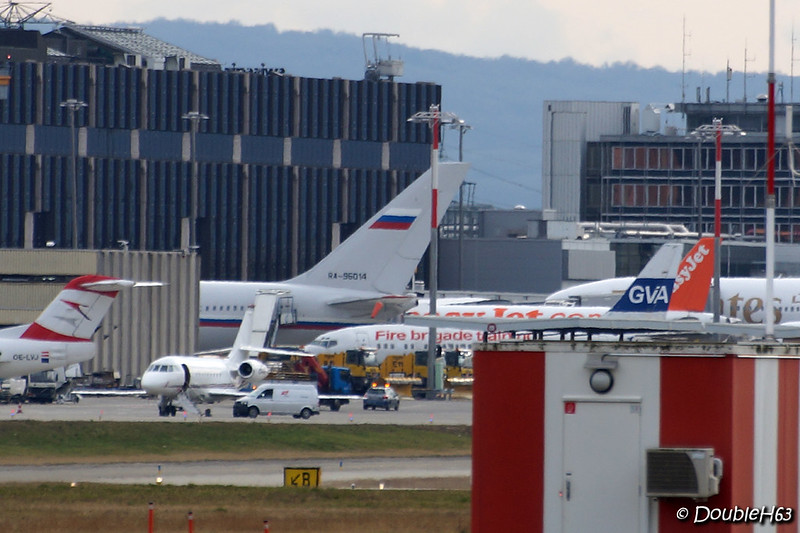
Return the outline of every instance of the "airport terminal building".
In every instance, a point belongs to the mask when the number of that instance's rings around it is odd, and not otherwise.
[[[0,51],[7,60],[0,71],[0,250],[25,253],[0,265],[3,325],[31,319],[39,302],[48,302],[71,276],[92,273],[164,281],[171,287],[149,297],[121,295],[119,320],[108,320],[98,341],[98,356],[83,371],[114,370],[128,384],[155,358],[170,353],[193,353],[196,336],[199,279],[283,281],[310,268],[430,166],[431,133],[428,125],[406,121],[412,115],[442,101],[442,88],[434,83],[301,78],[279,69],[226,69],[217,62],[146,35],[141,29],[99,27],[64,23],[48,34],[9,27],[0,31]],[[36,290],[36,303],[24,296]]]
[[[427,125],[406,122],[408,117],[441,101],[441,87],[431,83],[299,78],[275,69],[223,69],[219,63],[154,39],[138,29],[96,27],[67,24],[50,34],[10,29],[0,31],[0,51],[10,59],[7,98],[0,102],[0,174],[4,193],[0,210],[0,248],[118,248],[123,241],[129,249],[157,251],[200,250],[203,279],[281,280],[304,271],[430,166],[430,133]],[[197,238],[191,238],[192,196],[196,194]],[[72,220],[77,220],[77,243],[73,243]]]

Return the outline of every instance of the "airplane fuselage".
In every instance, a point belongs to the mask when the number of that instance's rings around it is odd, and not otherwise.
[[[277,342],[283,345],[303,345],[324,332],[356,325],[383,322],[394,318],[394,313],[384,308],[375,314],[374,304],[359,304],[388,296],[383,293],[315,286],[288,282],[244,282],[200,281],[200,326],[197,347],[199,351],[231,347],[245,311],[253,301],[258,290],[275,290],[286,291],[279,304],[278,315],[281,321]],[[410,299],[403,305],[398,297],[398,304],[409,308],[414,303]]]
[[[71,342],[43,341],[3,338],[0,338],[0,379],[23,376],[33,373],[66,366],[90,360],[95,356],[95,346],[93,342]]]
[[[381,364],[389,355],[402,355],[428,349],[429,328],[421,326],[413,326],[401,324],[382,324],[351,327],[322,334],[304,348],[307,352],[316,354],[333,353],[366,348],[375,351],[375,364]],[[480,342],[495,342],[515,338],[510,332],[487,333],[480,331],[449,328],[438,328],[436,345],[447,351],[457,350],[471,351],[474,344]]]
[[[720,315],[752,324],[764,324],[766,283],[765,278],[720,278]],[[776,324],[800,321],[800,278],[775,278],[773,282],[774,315]],[[572,297],[580,297],[584,300],[600,300],[605,297],[613,298],[627,287],[633,278],[617,278],[575,286],[556,293],[547,299],[562,299]]]
[[[183,391],[198,401],[206,401],[209,396],[208,390],[235,390],[238,384],[234,368],[232,373],[223,358],[210,356],[206,357],[186,356],[175,356],[162,357],[153,362],[144,373],[141,380],[141,386],[150,395],[171,398],[175,398]]]

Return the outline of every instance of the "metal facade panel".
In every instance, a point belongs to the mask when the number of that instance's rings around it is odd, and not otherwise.
[[[35,81],[37,77],[37,64],[29,62],[23,63],[13,63],[11,70],[11,78],[8,99],[0,103],[0,122],[4,124],[29,124],[34,122],[36,118],[36,106],[37,94]]]
[[[71,170],[70,158],[44,157],[42,161],[42,196],[43,226],[37,229],[46,241],[53,241],[56,247],[72,247],[72,201]],[[86,212],[87,202],[87,169],[85,160],[79,159],[77,163],[77,178],[76,182],[77,192],[76,200],[78,216],[78,236],[80,245],[85,245],[85,235],[86,221],[84,216]]]
[[[341,142],[341,163],[344,168],[366,168],[381,169],[383,143],[363,141],[348,141],[346,140]]]
[[[242,212],[242,175],[239,167],[231,165],[210,165],[205,168],[200,184],[198,215],[202,220],[202,227],[205,231],[199,232],[198,241],[203,259],[202,274],[204,279],[227,279],[241,271],[239,262],[242,237],[241,232],[241,219],[238,214]]]
[[[231,161],[233,152],[233,137],[229,135],[213,134],[205,134],[201,135],[197,134],[196,139],[197,147],[194,156],[198,162],[224,162]]]
[[[142,159],[151,160],[166,160],[179,161],[182,159],[183,139],[182,133],[141,130],[139,133],[139,154]]]
[[[170,131],[187,131],[189,126],[185,124],[187,121],[181,118],[184,113],[194,110],[191,102],[192,90],[192,72],[186,71],[148,71],[149,80],[148,93],[149,111],[147,129]]]
[[[392,197],[400,191],[394,191],[393,181],[390,173],[383,171],[361,170],[354,170],[349,173],[347,189],[349,193],[348,208],[348,222],[360,226],[380,209],[389,202]]]
[[[96,126],[102,128],[111,128],[134,129],[141,127],[139,122],[142,87],[142,70],[119,66],[115,67],[105,67],[101,66],[96,68],[95,95],[94,110],[96,114]]]
[[[20,125],[9,125],[4,127],[0,128],[0,144],[3,148],[3,153],[25,154],[26,137],[26,126]]]
[[[25,230],[25,218],[27,213],[35,210],[35,176],[36,166],[33,157],[16,155],[12,156],[5,155],[0,158],[0,246],[7,247],[20,247],[24,246]]]
[[[131,154],[131,150],[130,133],[125,130],[86,128],[87,144],[86,152],[89,157],[130,158]]]
[[[333,141],[325,139],[295,138],[292,141],[291,155],[292,153],[292,164],[300,166],[331,167],[333,162]]]
[[[430,167],[431,159],[431,144],[392,143],[389,148],[390,158],[389,166],[393,169],[401,170],[422,172]]]
[[[34,149],[37,154],[50,155],[71,155],[72,151],[71,144],[71,135],[70,128],[57,127],[51,126],[34,126]]]
[[[219,72],[201,71],[199,75],[199,85],[198,90],[199,102],[199,110],[207,114],[209,118],[204,123],[205,128],[200,130],[219,134],[232,135],[241,133],[242,115],[243,111],[241,103],[244,97],[244,73],[238,72]]]
[[[71,97],[87,103],[92,101],[90,90],[91,84],[88,65],[44,63],[42,75],[42,93],[44,114],[41,122],[46,125],[67,126],[70,122],[69,111],[59,105]],[[76,127],[81,127],[88,124],[88,115],[79,111],[74,113]]]
[[[129,247],[135,249],[140,247],[139,237],[140,217],[139,207],[141,199],[139,172],[140,165],[138,162],[112,159],[102,159],[95,162],[94,231],[94,243],[96,247],[113,249],[121,245],[119,241],[127,241]]]
[[[188,216],[190,203],[188,187],[191,171],[189,165],[175,162],[155,162],[148,165],[147,170],[147,208],[146,233],[147,241],[144,246],[150,250],[175,250],[181,248],[181,218]]]
[[[248,170],[250,178],[248,233],[248,261],[247,270],[249,279],[283,280],[291,277],[291,222],[295,207],[292,201],[291,168],[273,166],[269,167],[251,166]]]
[[[259,75],[253,74],[250,79],[250,134],[257,135],[267,135],[281,137],[291,135],[291,120],[294,104],[292,94],[292,78],[274,75]]]
[[[341,220],[340,209],[337,203],[330,200],[339,198],[341,178],[340,172],[330,169],[301,169],[299,173],[299,195],[298,202],[300,231],[300,240],[306,244],[300,252],[299,270],[305,271],[317,263],[331,251],[331,236],[333,223]]]
[[[277,137],[249,136],[243,136],[241,139],[241,155],[243,164],[282,165],[283,161],[284,143],[284,139]]]

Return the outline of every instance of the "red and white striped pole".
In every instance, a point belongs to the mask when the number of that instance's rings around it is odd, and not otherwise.
[[[187,515],[188,527],[188,533],[193,533],[194,531],[194,521],[193,514],[190,510]]]
[[[437,314],[438,268],[438,169],[440,125],[441,117],[439,105],[431,105],[430,108],[433,139],[431,154],[431,219],[429,291],[429,312],[433,317]],[[435,382],[434,378],[435,366],[437,331],[435,327],[429,328],[428,357],[427,365],[428,369],[427,392],[429,400],[435,397]]]
[[[775,192],[774,188],[775,172],[775,78],[774,61],[775,7],[774,0],[770,0],[769,20],[769,70],[767,79],[768,87],[768,94],[767,176],[766,219],[765,229],[766,243],[766,268],[765,315],[766,337],[770,339],[774,338],[774,311],[773,292],[775,241]]]
[[[269,533],[269,522],[266,520],[264,520],[263,525],[264,526],[263,533]]]
[[[148,533],[153,533],[154,531],[154,504],[153,502],[149,502],[148,517]]]
[[[722,118],[715,118],[712,123],[715,130],[716,145],[715,164],[715,189],[714,206],[715,210],[714,227],[714,279],[713,302],[713,322],[720,322],[720,294],[721,244],[721,184],[722,166],[721,162],[722,146]]]

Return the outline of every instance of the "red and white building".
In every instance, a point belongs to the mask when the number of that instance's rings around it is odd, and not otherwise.
[[[669,532],[693,530],[702,525],[704,531],[798,531],[798,419],[800,368],[800,345],[769,344],[604,342],[509,342],[483,345],[475,352],[473,447],[472,532]],[[713,457],[721,460],[722,471],[717,494],[705,498],[649,496],[658,468],[653,460],[648,475],[648,450],[659,449],[713,449]]]

